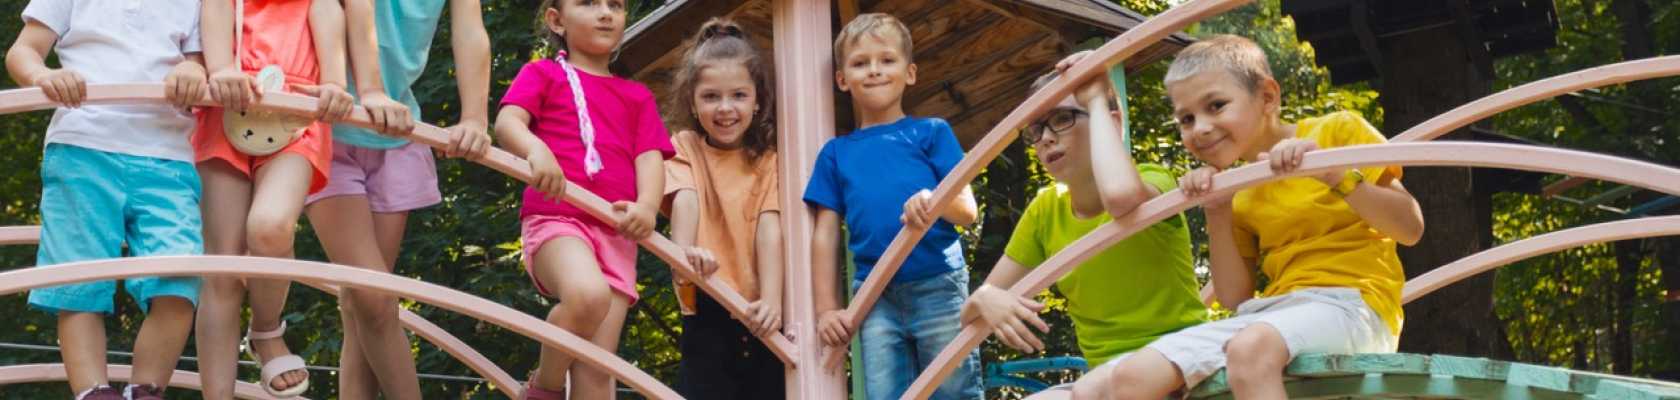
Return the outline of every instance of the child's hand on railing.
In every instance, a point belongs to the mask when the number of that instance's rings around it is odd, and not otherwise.
[[[256,80],[236,67],[228,67],[212,72],[209,78],[210,82],[209,89],[212,99],[222,107],[235,112],[243,112],[247,111],[251,103],[260,99],[263,93]]]
[[[50,100],[70,108],[78,108],[87,97],[87,83],[80,73],[67,69],[54,69],[40,75],[33,81],[33,86],[41,88],[46,97]]]
[[[364,93],[361,99],[361,104],[368,112],[376,131],[389,136],[401,137],[410,135],[415,126],[409,107],[393,99],[381,91],[375,91],[370,93]]]
[[[1093,50],[1086,50],[1077,52],[1065,57],[1056,64],[1055,68],[1058,72],[1063,73],[1077,63],[1093,53]]]
[[[186,60],[177,64],[166,77],[164,81],[165,89],[165,98],[172,106],[179,110],[186,111],[197,101],[202,98],[207,89],[208,76],[204,67],[197,62],[190,60]]]
[[[1179,187],[1186,197],[1194,199],[1208,194],[1212,189],[1213,177],[1221,171],[1217,167],[1207,166],[1202,166],[1185,174],[1180,178]],[[1224,210],[1229,209],[1234,193],[1210,199],[1211,200],[1202,203],[1202,207],[1206,210]]]
[[[685,256],[690,265],[692,266],[702,279],[708,277],[718,269],[715,256],[708,250],[697,246],[685,248]]]
[[[1258,159],[1264,161],[1268,161],[1272,171],[1276,173],[1287,173],[1299,168],[1303,160],[1305,154],[1318,149],[1316,142],[1304,139],[1287,139],[1278,143],[1267,153],[1260,153]],[[1316,174],[1310,176],[1332,187],[1336,187],[1341,183],[1345,170],[1338,169]]]
[[[463,120],[459,123],[446,129],[450,135],[449,147],[443,151],[446,157],[457,158],[464,158],[476,162],[482,160],[489,152],[492,147],[492,140],[487,131],[486,123],[478,120]]]
[[[932,194],[929,190],[923,189],[910,197],[904,205],[904,211],[900,219],[902,223],[909,227],[916,229],[925,229],[933,223],[937,218],[933,211],[933,207]]]
[[[819,316],[818,327],[818,333],[825,344],[835,347],[846,346],[850,340],[852,329],[849,317],[844,309],[837,309],[822,312]]]
[[[742,321],[755,336],[763,337],[769,334],[779,332],[782,325],[782,305],[778,299],[761,298],[760,300],[749,303],[746,314],[752,319],[748,321]]]
[[[646,207],[636,202],[623,201],[613,203],[613,209],[617,214],[617,228],[623,236],[639,241],[651,234],[655,226],[656,210],[650,207]]]
[[[335,122],[345,120],[355,105],[355,100],[342,86],[336,83],[323,83],[319,85],[293,85],[292,89],[300,93],[318,98],[315,120],[323,122]]]
[[[1045,346],[1041,339],[1029,329],[1028,324],[1040,332],[1049,332],[1049,326],[1037,314],[1045,307],[1041,303],[1018,296],[990,285],[981,285],[965,303],[960,317],[962,321],[976,323],[990,330],[993,336],[1006,345],[1024,353],[1035,353],[1043,350]]]
[[[561,168],[551,152],[544,146],[537,146],[530,151],[526,158],[532,172],[533,180],[530,184],[535,189],[544,194],[544,199],[553,202],[562,198],[568,184]]]

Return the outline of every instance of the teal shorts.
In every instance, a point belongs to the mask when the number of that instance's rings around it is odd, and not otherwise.
[[[54,143],[47,145],[42,164],[42,194],[40,204],[42,228],[36,266],[47,268],[59,264],[121,257],[126,243],[129,256],[195,255],[203,253],[202,226],[199,204],[201,184],[194,166],[188,162],[99,151],[71,145]],[[34,308],[49,312],[93,312],[109,314],[114,311],[115,281],[101,281],[37,289],[30,292],[28,302]],[[147,311],[151,299],[161,296],[183,297],[196,305],[200,281],[197,277],[139,277],[124,280],[125,290]]]

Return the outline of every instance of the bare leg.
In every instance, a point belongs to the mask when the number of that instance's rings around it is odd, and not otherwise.
[[[581,239],[573,237],[562,237],[553,240],[542,246],[536,256],[534,272],[544,286],[559,294],[560,303],[553,307],[547,317],[548,322],[584,338],[592,338],[601,323],[609,313],[615,295],[600,270],[592,249]],[[536,374],[532,379],[532,385],[541,389],[558,390],[565,387],[567,371],[571,369],[575,359],[562,351],[544,346],[542,350]]]
[[[346,328],[345,357],[356,356],[363,358],[353,363],[367,368],[377,380],[378,388],[389,398],[420,398],[419,387],[409,340],[399,323],[397,297],[376,292],[344,288],[340,305],[344,310]],[[308,214],[330,259],[335,263],[390,273],[397,257],[406,224],[407,213],[372,213],[365,196],[340,196],[321,200],[309,207]],[[365,375],[361,371],[341,374],[341,381],[358,379]],[[364,382],[350,382],[346,387],[369,386]],[[365,246],[371,239],[377,243],[377,247]]]
[[[1283,371],[1290,358],[1288,348],[1281,335],[1274,327],[1266,323],[1255,323],[1241,330],[1226,343],[1227,363],[1227,374],[1232,392],[1235,397],[1243,399],[1287,399],[1287,394],[1283,385]]]
[[[133,376],[129,383],[140,384],[150,384],[162,388],[168,387],[176,366],[193,327],[194,309],[192,303],[185,298],[172,296],[160,296],[150,299],[149,312],[140,329],[134,347],[134,363]]]
[[[240,316],[245,290],[244,285],[240,278],[220,277],[205,277],[201,286],[198,316],[195,322],[198,365],[204,397],[208,399],[233,399],[235,381],[237,377],[238,345],[240,338]],[[198,165],[204,191],[200,204],[203,216],[205,248],[209,255],[246,255],[245,224],[251,197],[251,182],[240,172],[222,161],[209,161]]]
[[[107,342],[102,314],[83,312],[60,312],[57,326],[60,337],[61,353],[64,362],[69,383],[73,393],[80,393],[95,386],[108,384],[106,356]]]
[[[246,241],[252,256],[282,258],[292,258],[295,226],[312,179],[312,169],[306,159],[296,154],[282,153],[257,170],[253,180],[254,191],[246,226]],[[282,280],[250,279],[248,296],[252,311],[251,327],[258,332],[278,329],[291,282]],[[255,352],[266,361],[291,353],[282,339],[253,341]],[[299,369],[282,374],[272,385],[276,389],[290,388],[301,383],[308,378],[307,371]]]
[[[592,367],[574,362],[569,370],[574,378],[573,399],[615,399],[616,384],[611,375]],[[615,292],[612,296],[612,305],[593,336],[589,338],[591,342],[611,353],[616,353],[621,332],[630,303],[628,297]]]
[[[1184,382],[1182,374],[1177,367],[1156,350],[1145,348],[1132,353],[1119,363],[1106,364],[1095,369],[1076,381],[1072,395],[1072,399],[1140,399],[1157,400],[1165,398],[1175,390],[1182,387]]]

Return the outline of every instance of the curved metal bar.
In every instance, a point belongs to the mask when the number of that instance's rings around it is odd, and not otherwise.
[[[408,310],[399,307],[399,320],[402,326],[443,350],[495,385],[498,390],[510,398],[521,398],[523,391],[522,383],[472,347],[428,320]],[[305,283],[331,295],[339,296],[342,290],[335,285],[306,282]]]
[[[1265,163],[1256,163],[1224,172],[1214,176],[1212,193],[1195,199],[1188,198],[1178,189],[1156,197],[1124,216],[1120,216],[1058,252],[1022,278],[1009,291],[1017,295],[1027,296],[1043,290],[1087,259],[1137,231],[1198,205],[1207,199],[1288,177],[1302,176],[1330,169],[1388,165],[1427,166],[1464,166],[1504,168],[1567,174],[1641,186],[1671,194],[1680,192],[1680,169],[1592,153],[1536,146],[1463,142],[1397,143],[1339,148],[1313,152],[1306,155],[1300,168],[1288,174],[1274,174]],[[956,357],[984,341],[986,333],[980,325],[968,325],[930,364],[901,399],[923,399],[954,369]]]
[[[1596,224],[1548,233],[1506,244],[1468,256],[1408,280],[1402,292],[1402,304],[1407,303],[1456,282],[1505,265],[1539,255],[1590,244],[1660,236],[1680,235],[1680,216],[1643,218]]]
[[[68,380],[64,364],[29,364],[0,367],[0,386],[28,383],[57,382]],[[236,398],[255,400],[274,400],[275,398],[268,395],[258,384],[240,381],[236,383],[234,394]],[[171,378],[170,387],[194,390],[201,390],[201,379],[195,372],[176,370]],[[132,375],[132,367],[128,365],[112,364],[107,366],[107,375],[111,381],[128,382]],[[295,397],[299,400],[308,400],[303,397]]]
[[[1109,66],[1120,62],[1188,25],[1247,3],[1249,0],[1196,0],[1172,8],[1123,33],[1068,69],[1062,76],[1029,97],[1001,121],[963,157],[962,161],[944,178],[933,192],[934,215],[939,215],[979,173],[981,169],[993,160],[1017,137],[1018,129],[1026,125],[1033,117],[1045,113],[1062,99],[1073,93],[1074,85],[1105,74]],[[904,227],[896,235],[856,293],[845,312],[853,327],[860,326],[886,286],[927,230]],[[836,358],[845,356],[845,352],[831,351],[824,365],[833,364]]]
[[[611,375],[650,398],[661,399],[679,399],[678,394],[655,379],[612,353],[547,322],[506,306],[453,289],[388,273],[302,260],[230,256],[168,256],[125,258],[69,263],[46,268],[24,268],[0,273],[0,294],[9,294],[35,288],[91,281],[119,279],[138,276],[232,276],[312,282],[367,289],[415,300],[474,317],[492,323],[570,354],[580,361]]]
[[[399,309],[399,320],[405,328],[437,346],[480,375],[495,384],[498,390],[511,398],[519,398],[522,391],[520,382],[473,348],[424,318],[405,309]],[[38,244],[40,226],[15,226],[13,227],[0,227],[0,245]],[[304,282],[333,296],[339,296],[340,290],[337,286]]]
[[[655,233],[640,241],[641,246],[667,263],[677,275],[695,283],[737,318],[746,319],[748,302],[718,276],[702,278],[687,261],[681,248],[664,236]],[[138,103],[157,103],[165,98],[162,84],[104,84],[88,86],[87,104]],[[38,87],[0,91],[0,115],[53,108],[57,105],[49,101]],[[316,98],[286,93],[268,93],[256,104],[256,108],[303,116],[312,116],[316,107]],[[524,159],[494,147],[485,158],[476,162],[527,183],[532,179],[528,164]],[[604,221],[614,220],[610,205],[598,196],[575,185],[568,185],[564,197],[565,201]],[[408,139],[436,148],[448,147],[449,133],[443,129],[429,124],[419,123]],[[793,357],[794,347],[785,335],[776,332],[760,338],[774,354],[790,366],[797,363]],[[357,105],[345,123],[373,129],[370,116],[364,108]],[[197,103],[206,106],[214,106],[207,95]]]
[[[1392,138],[1390,142],[1428,141],[1501,112],[1564,94],[1581,90],[1634,81],[1680,75],[1680,55],[1675,55],[1622,62],[1578,71],[1524,84],[1468,103],[1419,124]]]
[[[39,242],[40,234],[40,230],[39,226],[10,226],[8,227],[0,227],[0,246],[7,245],[31,245]]]

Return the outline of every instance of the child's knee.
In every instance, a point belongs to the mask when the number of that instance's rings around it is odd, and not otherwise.
[[[612,304],[611,298],[612,294],[611,290],[580,290],[587,293],[575,293],[575,296],[562,296],[562,302],[554,306],[548,316],[547,320],[552,323],[578,328],[598,326],[606,317]]]
[[[208,276],[203,278],[199,292],[201,303],[205,298],[226,299],[236,299],[243,295],[244,286],[240,278],[234,277],[226,277]]]
[[[251,252],[267,255],[290,251],[295,227],[295,218],[289,219],[269,213],[253,210],[247,221],[246,241]]]
[[[150,299],[148,316],[163,316],[167,317],[180,316],[192,316],[194,312],[194,305],[192,301],[182,297],[176,296],[159,296]]]
[[[360,290],[356,291],[346,290],[343,294],[348,310],[353,317],[357,319],[357,323],[379,326],[398,323],[398,311],[395,297],[374,292]]]
[[[1250,379],[1260,379],[1280,375],[1290,358],[1287,345],[1277,330],[1269,325],[1261,323],[1252,325],[1240,331],[1226,343],[1227,365],[1227,375],[1234,381]]]

